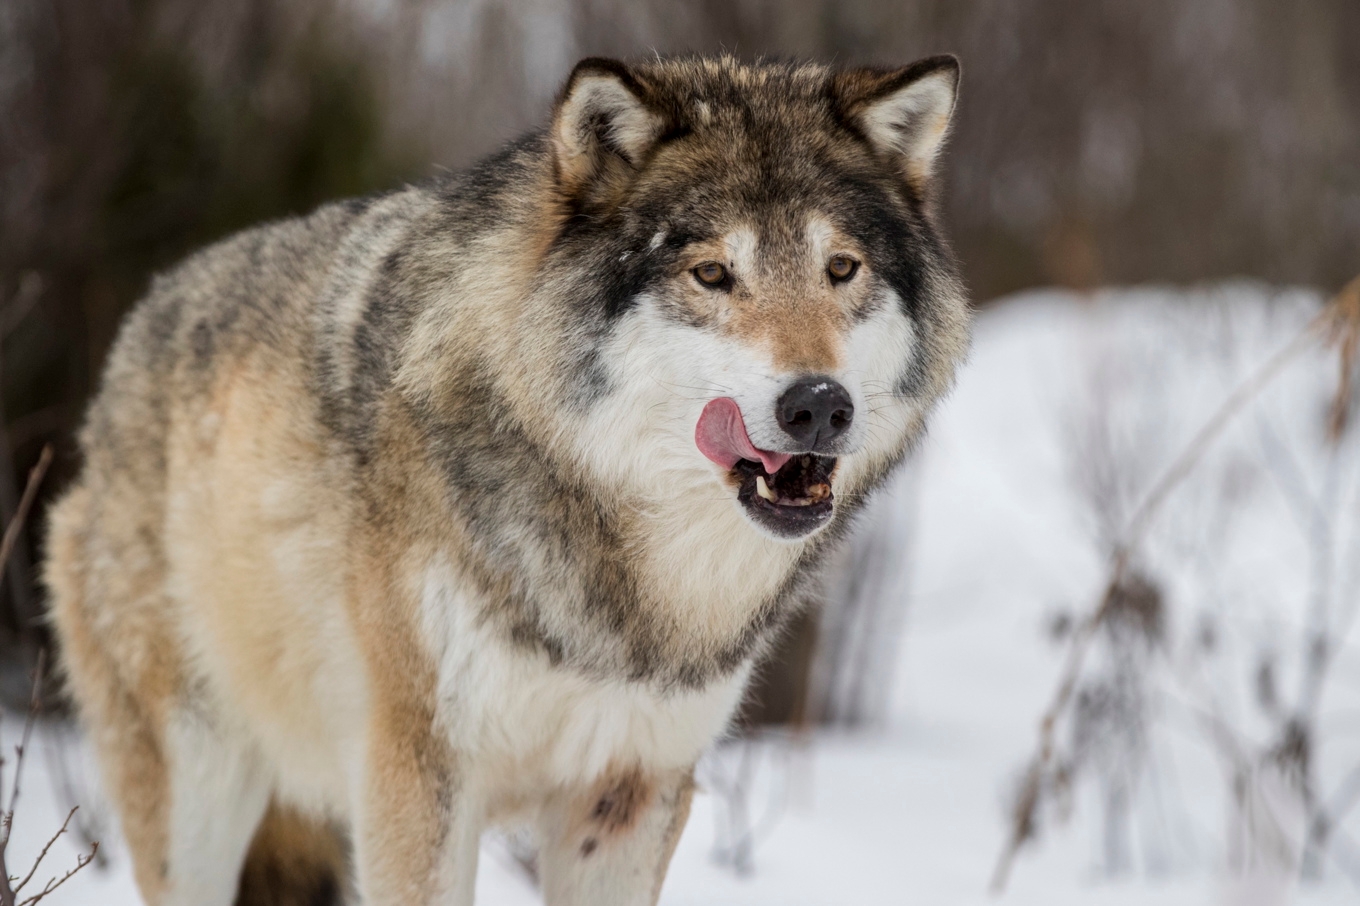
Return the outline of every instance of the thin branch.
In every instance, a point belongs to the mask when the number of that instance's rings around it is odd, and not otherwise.
[[[43,671],[45,663],[45,650],[39,649],[37,662],[34,670],[30,705],[20,743],[16,748],[15,771],[9,801],[5,809],[5,825],[0,838],[0,851],[4,850],[10,839],[13,817],[20,792],[20,783],[25,753],[28,748],[36,718],[41,709],[41,692]]]
[[[53,791],[57,802],[77,803],[84,797],[76,792],[76,781],[67,762],[65,734],[55,727],[49,727],[47,732],[42,738],[44,744],[42,748],[48,765],[48,774],[53,784]],[[97,810],[93,812],[87,808],[76,817],[72,831],[80,841],[80,849],[88,849],[103,835],[99,829],[101,821]],[[106,860],[102,857],[98,860],[100,868],[104,866]]]
[[[0,541],[0,573],[8,563],[18,537],[37,494],[38,489],[52,461],[53,453],[51,444],[45,444],[37,462],[30,471],[25,489],[13,516],[10,520]]]
[[[67,832],[78,807],[72,807],[60,828],[45,844],[28,873],[17,885],[11,886],[11,879],[7,873],[4,858],[13,824],[14,806],[19,794],[19,774],[22,767],[25,750],[41,704],[41,683],[45,653],[40,649],[34,673],[32,700],[24,731],[24,742],[17,749],[14,782],[9,807],[4,814],[4,838],[0,842],[0,904],[7,906],[32,906],[56,890],[77,873],[96,860],[99,850],[99,841],[92,842],[88,855],[77,856],[76,865],[59,878],[51,878],[41,891],[17,903],[17,895],[33,878],[56,841]]]
[[[41,687],[45,661],[44,652],[39,650],[34,676],[31,701],[20,745],[16,749],[15,771],[9,801],[0,817],[0,906],[15,906],[15,892],[10,886],[6,856],[12,832],[16,804],[19,795],[24,753],[29,743],[41,702]],[[36,496],[38,488],[52,461],[52,448],[50,444],[44,446],[38,461],[30,471],[23,495],[0,540],[0,575],[2,575],[8,563],[18,537]]]
[[[1152,520],[1174,490],[1190,473],[1236,415],[1304,351],[1318,339],[1324,328],[1332,324],[1335,316],[1332,307],[1328,306],[1310,321],[1292,342],[1279,351],[1231,394],[1188,444],[1154,486],[1130,520],[1123,544],[1126,550],[1136,546],[1146,533]]]
[[[1331,408],[1328,427],[1329,439],[1333,445],[1338,445],[1348,429],[1352,400],[1352,390],[1358,362],[1360,362],[1360,277],[1357,277],[1339,292],[1332,307],[1336,326],[1332,336],[1338,347],[1338,382]]]
[[[18,884],[12,888],[16,895],[33,877],[51,848],[59,838],[67,832],[68,826],[79,806],[71,808],[59,830],[54,834],[44,846],[29,872]]]
[[[1052,762],[1055,746],[1055,734],[1057,723],[1072,697],[1091,641],[1108,612],[1111,601],[1116,598],[1116,589],[1126,570],[1127,557],[1120,557],[1113,566],[1110,579],[1097,609],[1080,623],[1074,631],[1058,686],[1040,721],[1038,750],[1029,765],[1013,815],[1012,831],[994,869],[989,889],[995,896],[1004,892],[1015,857],[1030,835],[1039,801],[1044,773]]]
[[[76,865],[59,879],[50,880],[42,891],[20,902],[16,906],[32,906],[37,903],[56,890],[77,873],[95,860],[100,844],[96,841],[92,846],[89,855],[78,856]]]

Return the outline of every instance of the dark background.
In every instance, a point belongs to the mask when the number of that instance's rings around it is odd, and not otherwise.
[[[1276,0],[1038,0],[1023,4],[999,0],[699,0],[690,4],[643,0],[525,0],[519,3],[304,0],[5,0],[0,9],[0,506],[7,520],[40,449],[50,441],[58,452],[43,495],[56,492],[76,469],[72,436],[118,322],[155,272],[197,246],[253,223],[466,164],[548,117],[553,94],[577,57],[598,54],[632,57],[686,51],[813,57],[845,63],[897,64],[947,50],[963,60],[962,94],[946,170],[945,216],[979,304],[1027,287],[1202,281],[1231,275],[1335,289],[1360,270],[1360,4],[1351,0],[1281,3]],[[43,640],[41,592],[34,583],[44,496],[14,552],[0,598],[0,689],[10,702],[25,696],[27,663]],[[804,713],[812,624],[797,634],[760,696],[770,719]]]

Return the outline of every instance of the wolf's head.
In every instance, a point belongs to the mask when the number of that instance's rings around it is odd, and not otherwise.
[[[966,301],[932,213],[933,175],[954,105],[960,67],[946,55],[898,69],[836,70],[819,65],[741,64],[729,58],[661,60],[636,66],[595,58],[578,64],[560,95],[549,137],[563,224],[542,261],[540,286],[570,300],[582,354],[577,400],[584,415],[567,432],[592,473],[654,498],[687,497],[741,511],[762,533],[782,539],[801,539],[828,524],[840,503],[857,500],[902,457],[931,405],[947,386],[966,345]]]

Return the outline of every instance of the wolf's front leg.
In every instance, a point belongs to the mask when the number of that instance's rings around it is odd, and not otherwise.
[[[481,821],[474,797],[465,785],[466,772],[447,742],[432,732],[427,714],[402,714],[399,709],[382,711],[371,721],[366,762],[357,796],[354,826],[355,860],[360,901],[365,906],[472,906]]]
[[[543,842],[540,858],[547,906],[651,906],[657,902],[669,862],[688,817],[694,788],[693,769],[656,775],[635,768],[607,773],[594,787],[565,794],[553,800],[545,811],[542,830]]]

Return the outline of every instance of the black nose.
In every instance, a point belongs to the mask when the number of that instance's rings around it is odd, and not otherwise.
[[[848,430],[852,423],[854,408],[848,392],[841,384],[826,376],[802,378],[789,387],[776,403],[776,417],[780,426],[803,450],[821,452],[828,443]]]

